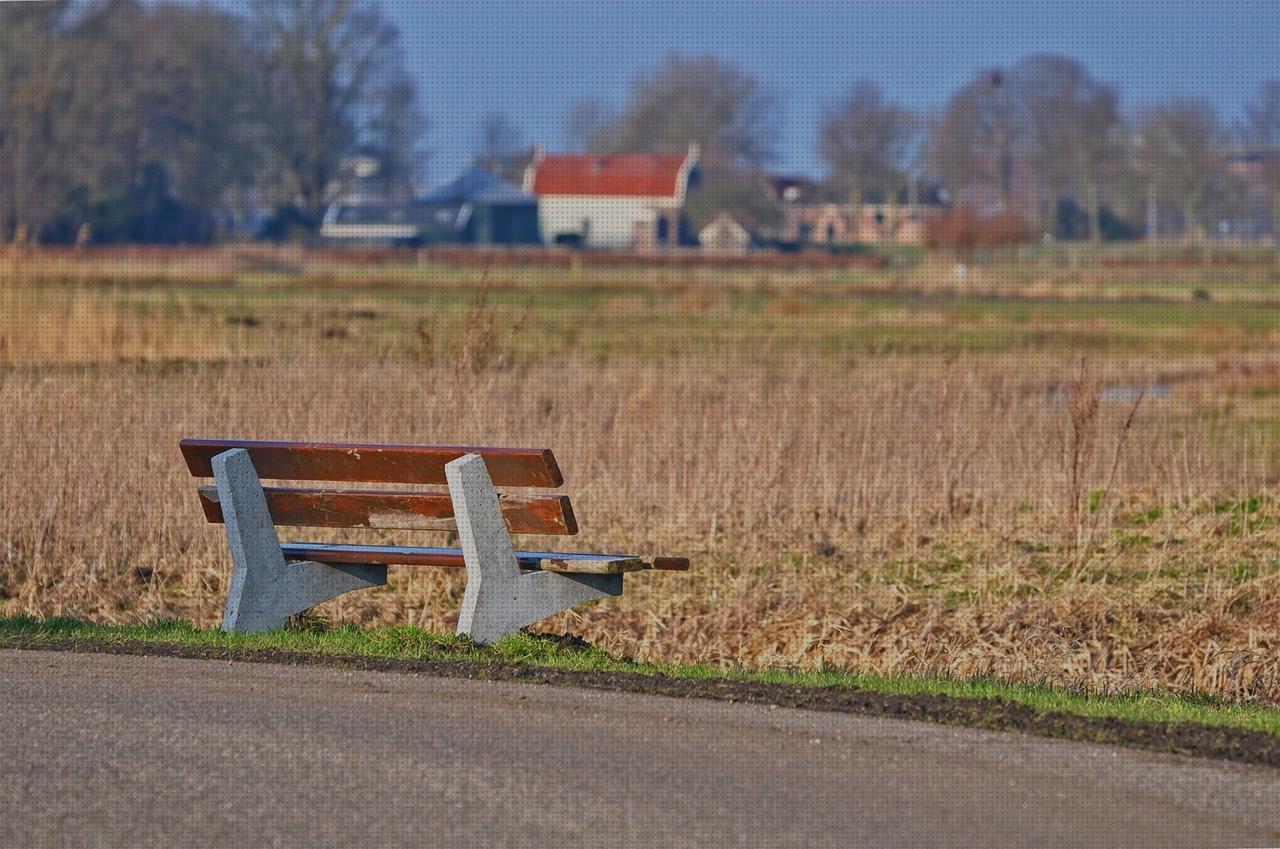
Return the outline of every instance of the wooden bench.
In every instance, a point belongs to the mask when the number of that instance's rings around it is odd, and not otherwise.
[[[557,489],[564,481],[551,451],[543,449],[308,443],[184,438],[179,445],[192,476],[214,479],[214,485],[200,485],[199,494],[207,521],[224,523],[234,566],[222,623],[223,631],[262,631],[282,626],[286,618],[342,593],[385,584],[388,566],[466,567],[467,581],[457,632],[487,644],[585,600],[621,594],[624,573],[647,569],[687,571],[687,558],[515,550],[509,533],[571,535],[579,529],[568,498],[560,494],[527,491],[498,493],[494,486]],[[276,526],[456,531],[462,547],[452,548],[294,542],[280,544]],[[447,486],[447,491],[263,487],[259,479]]]

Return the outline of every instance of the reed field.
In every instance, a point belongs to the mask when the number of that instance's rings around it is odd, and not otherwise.
[[[221,527],[205,524],[176,440],[191,436],[547,446],[555,451],[583,533],[551,544],[692,557],[691,573],[629,576],[626,593],[542,623],[640,660],[845,669],[889,675],[980,676],[1109,692],[1149,689],[1275,702],[1280,698],[1280,267],[1267,253],[1041,253],[1000,257],[929,257],[844,268],[526,266],[393,254],[344,258],[305,250],[244,249],[181,252],[14,252],[0,256],[0,615],[74,615],[110,624],[180,616],[205,627],[218,621],[230,565]],[[399,568],[385,588],[340,597],[315,612],[335,622],[453,628],[464,576],[451,570]],[[442,535],[367,532],[365,539],[442,544]],[[327,532],[286,528],[285,537],[327,539]]]

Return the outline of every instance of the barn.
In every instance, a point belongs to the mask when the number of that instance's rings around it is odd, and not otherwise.
[[[417,203],[428,209],[455,211],[454,226],[458,242],[481,245],[514,245],[535,244],[539,242],[537,199],[517,186],[478,166],[474,166],[455,179],[419,199]]]
[[[334,204],[327,213],[321,229],[321,237],[329,242],[367,244],[410,244],[525,245],[539,243],[537,199],[514,185],[479,167],[473,167],[454,180],[407,204]]]
[[[537,197],[540,229],[544,242],[581,245],[585,247],[641,251],[693,242],[683,230],[683,209],[687,193],[697,182],[698,147],[692,144],[686,154],[621,154],[617,155],[545,154],[538,150],[525,172],[524,189]]]

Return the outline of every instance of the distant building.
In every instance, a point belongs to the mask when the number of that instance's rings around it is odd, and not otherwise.
[[[526,245],[539,243],[537,199],[519,188],[479,167],[473,167],[451,182],[405,204],[369,203],[334,204],[327,211],[319,234],[327,241],[363,244],[414,244]]]
[[[698,234],[699,244],[704,252],[719,255],[740,255],[746,252],[751,244],[751,235],[730,213],[722,211],[715,215],[711,221]]]
[[[783,211],[782,225],[775,235],[783,243],[829,245],[856,243],[878,244],[883,243],[915,245],[923,244],[925,237],[925,218],[942,209],[936,188],[916,185],[908,196],[925,202],[905,203],[865,203],[856,206],[838,201],[830,187],[801,176],[775,176],[771,181],[774,194]]]
[[[436,209],[456,210],[455,227],[459,242],[470,244],[521,245],[540,243],[537,198],[514,184],[476,165],[454,180],[428,193],[417,202]]]
[[[544,242],[580,244],[586,247],[642,251],[680,244],[686,195],[696,180],[698,150],[693,144],[685,155],[622,154],[601,156],[592,155],[536,153],[524,176],[524,189],[538,198],[540,229]]]
[[[784,223],[782,237],[785,241],[824,245],[848,243],[922,245],[925,237],[925,218],[936,208],[920,204],[865,204],[855,207],[849,204],[815,203],[811,204],[793,204],[784,206]]]
[[[335,175],[326,188],[326,197],[337,203],[349,205],[370,205],[403,202],[413,195],[413,186],[400,180],[394,186],[384,179],[382,163],[377,153],[363,148],[341,157]]]
[[[858,211],[855,226],[855,241],[871,244],[887,243],[909,245],[919,245],[925,242],[925,219],[930,210],[920,204],[863,204]]]
[[[1225,165],[1229,173],[1240,182],[1243,190],[1239,205],[1221,215],[1217,223],[1217,236],[1222,239],[1251,243],[1280,245],[1280,220],[1276,216],[1277,211],[1274,204],[1272,182],[1280,172],[1280,152],[1267,150],[1257,151],[1245,150],[1225,157]]]
[[[769,179],[777,200],[785,204],[798,204],[807,205],[817,202],[822,194],[821,186],[813,180],[801,175],[776,175]]]
[[[850,228],[849,216],[845,207],[832,203],[822,203],[802,204],[798,203],[786,206],[784,210],[784,223],[782,237],[787,242],[832,244],[850,241]]]
[[[397,245],[420,244],[423,228],[437,223],[425,221],[423,215],[424,210],[414,208],[412,204],[398,205],[382,203],[333,203],[327,209],[320,228],[320,238],[327,242],[365,246],[370,245]],[[449,222],[438,222],[443,226]]]

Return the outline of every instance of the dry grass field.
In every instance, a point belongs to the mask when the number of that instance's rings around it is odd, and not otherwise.
[[[229,563],[220,527],[205,525],[175,443],[185,435],[549,446],[556,451],[583,530],[572,546],[690,555],[693,572],[631,577],[627,593],[547,623],[638,659],[847,668],[893,674],[977,675],[1111,691],[1151,688],[1280,701],[1280,268],[1273,259],[1031,256],[954,268],[955,258],[868,270],[590,269],[467,268],[395,257],[346,263],[302,251],[241,250],[182,254],[9,254],[0,259],[0,614],[72,614],[110,623],[179,615],[206,626],[218,620]],[[316,611],[334,621],[451,627],[463,576],[441,570],[399,569],[385,588],[340,598]]]

